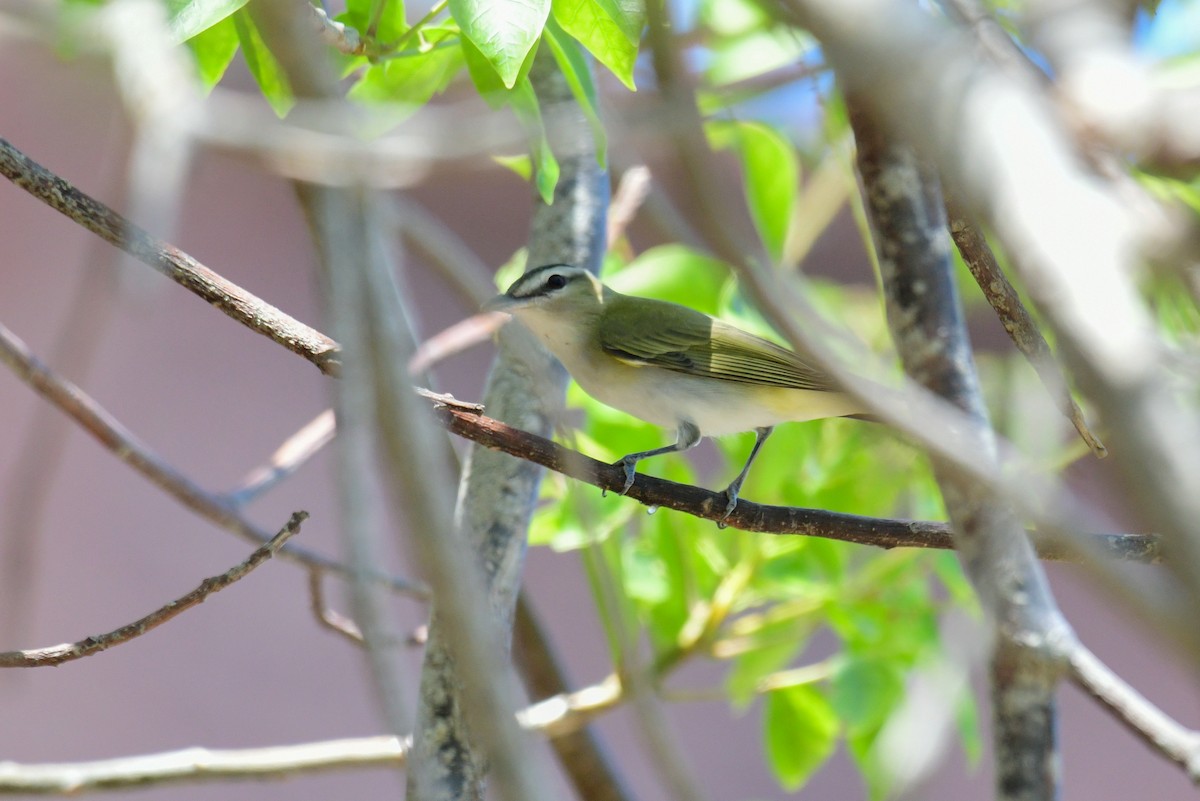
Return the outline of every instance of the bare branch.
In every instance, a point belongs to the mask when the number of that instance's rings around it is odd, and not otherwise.
[[[235,749],[188,748],[176,751],[87,762],[28,764],[0,760],[0,794],[67,795],[174,784],[286,777],[338,770],[358,770],[371,767],[404,767],[409,756],[409,737],[374,736],[259,748]],[[523,726],[552,738],[570,733],[602,713],[614,708],[622,698],[620,683],[612,676],[596,684],[532,704],[517,715]]]
[[[104,447],[191,511],[257,545],[269,542],[273,535],[247,519],[226,500],[202,488],[176,470],[139,440],[80,388],[56,374],[38,360],[12,332],[0,324],[0,363],[4,363],[25,383],[71,418]],[[346,566],[314,552],[289,544],[281,550],[280,556],[308,565],[344,575],[350,574]],[[402,579],[374,573],[371,580],[385,582],[393,591],[425,598],[428,592],[423,586]]]
[[[242,578],[259,565],[274,556],[290,537],[298,532],[302,523],[308,516],[307,512],[299,511],[294,513],[284,527],[266,543],[258,548],[245,560],[224,573],[204,580],[195,589],[139,619],[108,633],[88,637],[78,642],[36,649],[13,651],[0,653],[0,668],[24,668],[54,666],[86,657],[141,636],[204,601],[208,596],[225,588]]]
[[[630,792],[594,731],[579,724],[573,731],[560,730],[551,744],[581,801],[631,801]],[[531,606],[526,591],[518,597],[513,631],[514,657],[530,698],[552,698],[567,693],[568,687],[565,672]],[[612,682],[618,689],[620,682]]]
[[[290,476],[331,441],[335,433],[335,419],[332,410],[324,410],[281,444],[271,456],[267,463],[251,470],[240,486],[225,495],[226,501],[235,506],[244,506],[271,489]]]
[[[291,317],[209,269],[185,253],[155,238],[105,205],[87,195],[30,159],[4,139],[0,137],[0,173],[38,199],[187,289],[240,323],[303,356],[325,373],[335,375],[338,368],[337,344],[314,329]]]
[[[1013,342],[1033,367],[1048,392],[1094,454],[1100,459],[1107,455],[1107,449],[1089,428],[1080,408],[1072,397],[1066,378],[1058,362],[1017,292],[1003,272],[981,231],[972,223],[962,208],[949,199],[946,206],[950,233],[969,270]]]
[[[310,598],[310,608],[320,625],[346,638],[356,645],[360,646],[364,645],[364,638],[354,621],[335,611],[327,605],[323,587],[323,581],[324,571],[317,568],[310,568],[308,572],[308,583]]]
[[[383,766],[403,766],[408,746],[395,736],[376,736],[250,749],[223,749],[189,748],[176,751],[87,762],[32,764],[0,761],[0,794],[67,795],[174,784],[284,777],[310,773]]]
[[[313,26],[322,42],[346,55],[371,55],[372,44],[361,37],[357,31],[331,18],[323,8],[309,4],[305,4],[312,21]]]
[[[1075,643],[1069,654],[1071,676],[1075,683],[1105,706],[1127,728],[1169,759],[1184,767],[1193,782],[1200,784],[1200,732],[1188,729],[1167,715],[1144,697],[1081,644]]]

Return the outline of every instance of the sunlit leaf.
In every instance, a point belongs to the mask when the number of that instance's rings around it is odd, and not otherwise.
[[[458,43],[456,30],[444,28],[431,28],[426,31],[427,48],[403,57],[393,58],[365,67],[360,78],[349,92],[349,97],[359,101],[408,105],[413,112],[446,88],[463,66],[464,54]]]
[[[238,34],[233,18],[225,18],[187,40],[186,44],[195,57],[200,78],[206,88],[211,88],[219,82],[236,54],[238,46]]]
[[[227,18],[246,5],[249,0],[167,0],[169,26],[174,42],[180,43],[208,29]]]
[[[550,147],[542,119],[538,99],[528,78],[523,76],[514,87],[509,98],[510,105],[529,136],[533,162],[535,166],[534,182],[543,202],[547,204],[553,203],[554,191],[559,175],[559,165]]]
[[[237,34],[248,69],[260,88],[265,98],[278,116],[284,117],[294,104],[293,94],[284,72],[262,39],[256,26],[248,12],[241,10],[234,17]]]
[[[596,147],[598,164],[602,168],[606,167],[607,136],[596,106],[596,90],[587,61],[577,42],[566,34],[552,17],[548,18],[545,30],[545,40],[550,47],[559,68],[570,88],[575,99],[588,121]]]
[[[471,41],[493,68],[505,88],[513,88],[522,72],[522,67],[541,34],[550,9],[550,0],[450,0],[449,7],[464,36]]]
[[[339,21],[351,26],[362,35],[366,35],[373,19],[378,19],[373,38],[380,42],[387,43],[397,40],[409,27],[405,17],[405,5],[403,0],[347,0],[345,13],[336,17]]]
[[[650,248],[615,274],[603,276],[606,283],[619,292],[680,303],[710,314],[717,314],[720,295],[729,277],[729,269],[724,263],[682,245],[673,244]]]
[[[708,124],[709,139],[715,147],[735,150],[743,168],[746,199],[753,219],[763,241],[773,258],[781,258],[799,187],[799,163],[791,143],[769,126],[760,123],[720,121]]]
[[[574,37],[631,90],[635,90],[634,72],[644,15],[641,4],[619,0],[553,0],[554,18],[566,33]]]

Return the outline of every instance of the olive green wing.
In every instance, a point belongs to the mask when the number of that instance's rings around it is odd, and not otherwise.
[[[792,351],[686,307],[662,301],[625,297],[604,312],[599,328],[600,345],[606,353],[628,364],[657,367],[692,375],[744,383],[810,390],[837,391],[837,387],[828,377],[806,364]]]

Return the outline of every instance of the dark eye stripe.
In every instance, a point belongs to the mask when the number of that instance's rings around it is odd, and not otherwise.
[[[572,272],[579,269],[567,264],[551,264],[541,266],[526,273],[514,283],[507,294],[517,298],[538,296],[566,286],[570,281],[578,276]]]

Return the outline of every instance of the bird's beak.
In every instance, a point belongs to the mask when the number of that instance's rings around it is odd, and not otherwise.
[[[511,308],[518,304],[515,300],[507,295],[501,294],[496,296],[484,303],[481,310],[485,312],[510,312]]]

